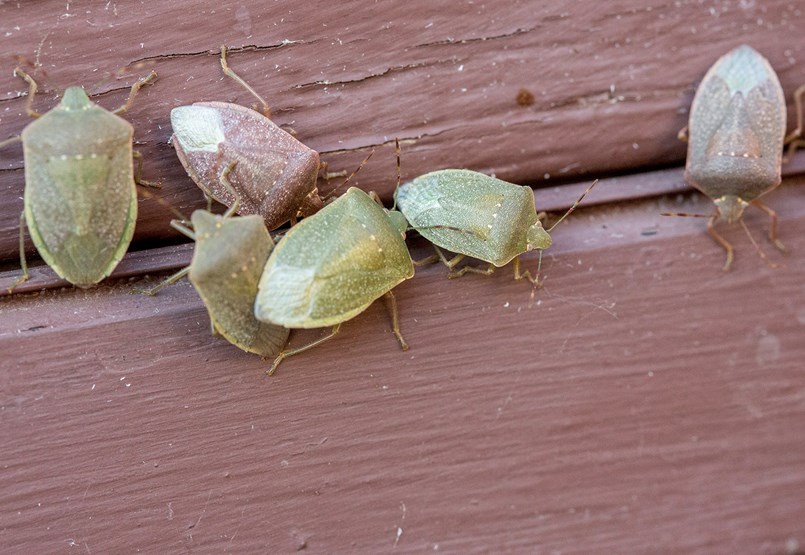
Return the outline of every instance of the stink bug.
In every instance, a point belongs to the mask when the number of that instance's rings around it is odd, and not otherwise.
[[[240,215],[259,214],[264,218],[267,227],[272,230],[286,222],[314,212],[323,206],[316,187],[320,160],[317,152],[305,146],[262,114],[239,105],[221,102],[199,102],[189,106],[181,106],[171,110],[172,141],[179,159],[190,177],[208,196],[230,207],[235,201],[229,190],[221,186],[220,176],[224,169],[235,164],[229,179],[240,200]],[[241,84],[263,104],[265,113],[269,112],[267,104],[255,91],[230,69],[226,61],[226,47],[221,48],[221,62],[224,72]]]
[[[399,212],[386,210],[362,190],[353,187],[318,212],[293,226],[277,245],[266,264],[260,282],[254,309],[257,319],[290,328],[312,328],[333,326],[332,333],[304,347],[280,352],[268,374],[273,373],[284,358],[301,352],[334,336],[342,323],[356,316],[370,306],[380,296],[387,295],[390,301],[394,331],[404,351],[408,348],[399,331],[396,304],[391,288],[414,275],[413,264],[404,241],[406,222]]]
[[[196,242],[191,264],[145,294],[153,295],[165,286],[178,280],[187,275],[207,308],[213,332],[219,334],[242,350],[266,357],[276,357],[287,341],[289,330],[283,327],[258,321],[254,316],[254,302],[261,273],[274,244],[261,218],[255,215],[239,217],[232,217],[238,206],[237,201],[222,215],[215,215],[205,210],[197,210],[191,215],[192,230],[175,220],[170,225]],[[221,175],[225,185],[227,171]]]
[[[571,208],[548,230],[544,229],[535,209],[533,189],[513,184],[474,171],[459,169],[446,169],[428,173],[398,187],[395,193],[395,200],[401,212],[413,227],[434,245],[438,257],[451,271],[448,277],[458,277],[468,272],[488,274],[514,260],[514,277],[519,280],[525,278],[535,285],[539,285],[538,275],[533,277],[529,271],[521,272],[519,256],[527,251],[548,249],[552,243],[549,232],[577,207],[596,182],[592,183]],[[468,265],[454,271],[455,267],[466,255],[490,263],[485,270]],[[438,247],[457,253],[452,259],[447,259]]]
[[[68,88],[59,104],[47,113],[41,115],[31,107],[38,86],[32,78],[17,67],[14,72],[30,84],[26,112],[37,119],[24,129],[20,138],[23,144],[25,171],[24,211],[20,218],[20,251],[23,274],[11,288],[26,280],[28,276],[23,247],[23,220],[27,225],[32,239],[43,260],[62,278],[80,287],[90,287],[108,276],[124,256],[133,234],[137,215],[137,198],[133,157],[138,154],[132,151],[133,127],[118,115],[127,110],[139,89],[157,76],[153,72],[133,85],[126,103],[112,113],[92,102],[81,87]]]
[[[767,60],[749,45],[742,45],[722,56],[706,73],[693,99],[688,127],[680,132],[679,137],[688,142],[685,176],[688,183],[712,199],[716,207],[708,222],[708,232],[725,250],[727,254],[724,270],[728,270],[733,260],[733,247],[715,229],[716,220],[722,219],[729,223],[741,221],[745,208],[751,203],[770,217],[769,238],[779,250],[785,249],[777,237],[777,217],[775,212],[758,199],[781,183],[781,168],[784,142],[795,143],[802,125],[786,139],[786,106],[782,88],[776,74]],[[797,94],[798,113],[801,114],[801,94]]]

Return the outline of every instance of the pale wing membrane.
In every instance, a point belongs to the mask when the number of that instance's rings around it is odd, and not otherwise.
[[[505,196],[498,194],[481,194],[469,198],[458,196],[438,198],[439,208],[422,212],[421,226],[438,226],[427,230],[432,237],[433,242],[451,251],[486,260],[490,256],[488,241],[490,240],[494,219],[491,215],[496,214],[502,205]]]

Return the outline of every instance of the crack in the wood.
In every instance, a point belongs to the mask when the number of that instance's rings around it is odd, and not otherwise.
[[[220,49],[212,50],[208,50],[180,53],[163,54],[143,57],[132,61],[127,67],[140,63],[159,60],[164,60],[178,58],[190,58],[202,56],[220,56]],[[304,44],[306,41],[285,39],[279,43],[268,45],[245,45],[238,47],[227,47],[228,52],[233,53],[249,51],[266,51],[278,49],[287,46],[300,44]]]
[[[415,45],[414,48],[453,44],[464,44],[487,41],[504,39],[534,31],[538,27],[530,27],[528,28],[518,28],[511,32],[498,35],[464,38],[457,39],[450,37],[437,41],[419,44]]]
[[[424,62],[394,66],[390,66],[381,72],[377,73],[372,73],[362,77],[351,79],[333,81],[327,80],[320,80],[299,84],[293,87],[296,89],[302,89],[314,87],[353,84],[384,76],[390,73],[405,71],[412,69],[443,64],[455,64],[460,62],[460,59],[456,57],[430,62]]]
[[[321,154],[339,154],[361,152],[371,148],[377,148],[394,145],[395,144],[395,138],[377,143],[373,143],[356,147],[330,150],[324,150],[318,152]],[[400,144],[411,144],[426,138],[436,137],[442,134],[456,129],[456,127],[451,127],[449,128],[445,128],[435,133],[425,133],[411,137],[397,137],[396,139],[399,140]]]
[[[584,107],[605,104],[616,104],[624,102],[639,102],[649,98],[658,98],[668,95],[678,96],[678,91],[674,90],[670,92],[656,91],[649,93],[617,93],[613,85],[609,89],[602,92],[588,94],[566,98],[555,102],[550,103],[548,109],[561,108],[568,106],[577,105]]]
[[[87,93],[91,100],[100,97],[113,93],[125,91],[127,92],[131,90],[131,85],[111,88],[93,94]],[[36,90],[36,97],[38,98],[50,95],[54,95],[57,94],[55,90],[41,87]],[[0,99],[0,103],[10,101],[14,101],[23,98],[27,100],[28,94],[28,90],[19,93],[16,97],[10,98]],[[61,91],[58,101],[60,101],[64,91]],[[54,107],[55,105],[48,110],[48,111]]]

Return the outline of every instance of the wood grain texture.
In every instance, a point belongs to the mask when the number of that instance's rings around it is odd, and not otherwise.
[[[593,177],[605,177],[580,210],[553,232],[554,246],[543,259],[547,288],[535,294],[504,267],[494,275],[447,280],[445,268],[429,265],[395,290],[410,351],[400,352],[381,302],[353,320],[330,343],[285,361],[274,378],[264,377],[269,363],[210,336],[208,315],[191,285],[184,281],[151,298],[132,293],[160,278],[140,276],[186,265],[190,251],[167,227],[172,214],[155,197],[142,197],[135,248],[111,279],[88,291],[64,287],[42,266],[21,295],[0,297],[0,544],[7,553],[225,552],[672,553],[793,554],[805,547],[805,346],[805,204],[802,154],[786,167],[786,182],[766,200],[781,215],[780,237],[790,251],[780,255],[763,236],[769,223],[760,211],[748,210],[746,222],[776,268],[765,266],[738,225],[722,230],[737,249],[732,273],[722,273],[723,251],[706,235],[704,220],[658,217],[664,211],[710,213],[713,203],[684,189],[681,167],[685,149],[675,136],[685,122],[695,86],[716,58],[744,41],[770,58],[788,97],[805,76],[805,12],[796,2],[520,2],[177,2],[0,2],[0,141],[26,126],[24,84],[11,74],[16,63],[34,71],[43,91],[37,109],[52,107],[65,87],[79,82],[106,108],[117,107],[136,78],[155,68],[161,78],[143,91],[129,114],[148,178],[163,180],[158,197],[186,213],[205,204],[168,145],[170,108],[200,100],[253,101],[219,72],[218,47],[233,46],[231,65],[271,101],[277,123],[291,127],[336,170],[355,168],[372,147],[379,150],[354,183],[389,196],[395,182],[393,139],[401,137],[403,179],[444,167],[466,167],[537,186],[538,209],[567,208]],[[23,185],[21,148],[0,149],[0,288],[16,276],[17,229]],[[423,241],[411,238],[415,258],[431,253]],[[295,345],[318,336],[316,330],[291,334]],[[521,88],[534,94],[532,106],[516,103]]]
[[[554,233],[555,245],[545,260],[546,289],[532,297],[529,285],[511,280],[511,269],[449,281],[440,265],[426,267],[396,289],[409,352],[399,352],[381,302],[345,325],[342,334],[327,344],[286,361],[273,379],[263,375],[269,364],[210,336],[205,310],[188,282],[169,287],[155,299],[134,295],[120,283],[3,299],[0,328],[3,473],[0,482],[0,537],[6,552],[121,552],[333,552],[726,553],[788,554],[805,542],[805,446],[805,376],[803,372],[805,205],[801,179],[789,181],[768,199],[781,215],[781,237],[792,251],[787,257],[765,247],[777,269],[764,266],[737,225],[723,231],[738,248],[734,271],[722,273],[723,252],[705,234],[702,220],[657,217],[662,210],[708,211],[708,200],[690,195],[583,209]],[[746,221],[758,237],[767,224],[762,214],[750,210]],[[316,331],[291,335],[298,343],[316,335]]]
[[[685,122],[695,86],[716,58],[743,41],[751,44],[770,59],[782,82],[788,100],[805,73],[805,12],[788,0],[726,4],[666,0],[574,3],[503,0],[494,3],[298,2],[287,0],[272,3],[170,2],[0,2],[0,127],[5,137],[19,132],[29,121],[24,112],[26,86],[11,74],[16,62],[34,71],[44,90],[37,108],[48,109],[67,85],[83,84],[100,104],[112,108],[123,102],[128,85],[152,68],[159,72],[159,81],[142,92],[128,116],[136,128],[137,147],[146,156],[145,177],[164,181],[163,197],[185,212],[203,205],[199,191],[185,175],[168,143],[170,108],[202,100],[236,101],[249,105],[253,100],[233,82],[223,79],[217,59],[220,44],[232,46],[232,66],[271,102],[277,123],[292,127],[301,141],[322,153],[331,170],[353,169],[372,147],[378,149],[372,162],[355,178],[358,186],[379,191],[388,199],[395,182],[393,139],[402,139],[404,179],[445,167],[467,167],[519,183],[544,184],[557,180],[601,177],[645,168],[681,165],[685,149],[674,137]],[[14,260],[23,181],[21,149],[17,146],[0,150],[0,192],[7,201],[0,205],[0,260]],[[171,215],[155,202],[141,202],[135,249],[174,234],[166,225]],[[516,101],[521,88],[532,92],[535,104],[523,107]]]

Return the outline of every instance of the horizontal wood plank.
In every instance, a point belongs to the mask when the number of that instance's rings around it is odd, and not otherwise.
[[[291,127],[303,142],[320,152],[332,171],[354,169],[372,148],[379,150],[354,181],[358,186],[379,191],[387,201],[395,184],[394,137],[403,142],[403,177],[407,179],[443,167],[465,167],[538,186],[683,164],[685,149],[675,135],[684,124],[696,84],[718,57],[740,43],[748,42],[767,56],[779,74],[788,101],[805,74],[805,14],[796,4],[782,0],[718,5],[689,1],[546,3],[505,0],[492,4],[457,3],[417,8],[408,3],[282,2],[266,7],[258,3],[222,6],[217,2],[146,3],[125,1],[101,3],[0,3],[0,50],[8,55],[0,72],[0,127],[4,137],[19,133],[30,120],[25,113],[25,83],[11,74],[15,61],[34,72],[43,89],[35,107],[43,111],[54,104],[66,85],[83,84],[104,107],[117,107],[136,78],[156,68],[160,79],[142,92],[127,116],[136,128],[137,148],[145,155],[145,178],[163,181],[163,198],[185,213],[203,205],[203,199],[178,162],[170,144],[170,108],[203,100],[224,100],[250,105],[254,99],[221,73],[217,55],[221,44],[232,46],[231,65],[270,101],[276,122]],[[0,260],[16,259],[16,238],[23,187],[22,150],[17,144],[0,150],[0,256]],[[176,235],[167,225],[172,216],[164,207],[151,203],[141,206],[136,237],[137,248]],[[534,96],[533,104],[523,106],[516,101],[523,88]]]
[[[512,279],[511,270],[447,281],[441,265],[426,266],[396,290],[410,352],[399,352],[381,302],[345,325],[340,336],[312,351],[287,360],[272,379],[263,375],[269,363],[210,336],[205,309],[188,282],[179,283],[153,298],[129,294],[142,282],[16,296],[2,300],[0,334],[4,460],[0,492],[4,549],[14,552],[62,551],[73,546],[92,552],[202,550],[236,552],[308,550],[312,552],[598,552],[781,553],[805,541],[805,450],[800,439],[805,417],[805,375],[803,371],[805,204],[800,180],[788,183],[768,199],[781,213],[781,237],[791,252],[782,256],[759,237],[767,223],[760,211],[749,211],[747,222],[777,268],[765,266],[737,225],[723,231],[738,249],[733,272],[722,272],[723,251],[707,237],[702,220],[657,217],[662,210],[706,211],[710,201],[690,194],[582,210],[554,232],[555,245],[544,260],[546,288],[538,292]],[[291,334],[294,342],[308,341],[319,331]]]
[[[723,251],[707,236],[703,219],[658,217],[664,211],[710,213],[713,204],[683,183],[684,146],[676,140],[698,82],[715,59],[738,44],[749,43],[769,58],[781,78],[792,117],[791,94],[805,76],[805,13],[795,2],[536,2],[508,0],[493,3],[221,2],[0,2],[0,142],[27,126],[25,84],[11,73],[16,63],[33,72],[42,87],[36,109],[53,107],[66,85],[81,84],[106,108],[119,106],[135,79],[155,68],[161,77],[143,91],[126,117],[135,125],[136,146],[145,156],[144,177],[162,182],[162,190],[141,197],[135,245],[111,279],[88,291],[66,286],[42,265],[16,295],[0,297],[0,540],[10,553],[87,552],[313,552],[734,553],[793,554],[805,546],[805,377],[803,366],[805,239],[804,153],[785,166],[785,185],[767,197],[781,218],[780,237],[790,251],[782,255],[765,240],[769,220],[753,209],[745,222],[775,268],[763,263],[738,225],[721,229],[737,248],[733,272],[722,273]],[[183,281],[150,298],[136,293],[188,262],[192,247],[169,229],[169,205],[187,214],[205,204],[168,145],[171,107],[203,100],[254,101],[219,71],[219,45],[232,46],[231,65],[271,103],[275,120],[321,153],[331,171],[353,170],[372,148],[378,151],[353,182],[388,199],[396,181],[393,138],[401,138],[403,180],[442,167],[466,167],[535,186],[539,210],[566,210],[593,178],[603,178],[581,209],[553,232],[554,246],[542,260],[546,287],[538,292],[512,279],[511,269],[449,281],[441,265],[426,266],[396,290],[408,352],[398,350],[382,303],[376,303],[323,346],[287,360],[272,379],[263,374],[270,364],[211,335],[206,311],[191,285]],[[23,179],[22,149],[13,145],[0,149],[0,288],[15,280]],[[415,258],[431,253],[424,240],[410,239]],[[324,332],[292,332],[297,346]]]

